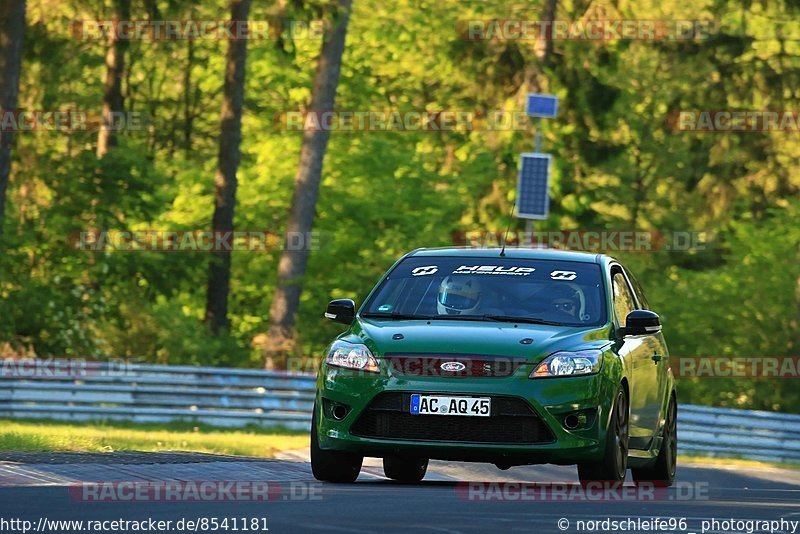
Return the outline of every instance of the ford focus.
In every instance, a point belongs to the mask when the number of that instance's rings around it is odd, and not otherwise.
[[[677,451],[677,408],[674,380],[658,314],[651,311],[641,286],[631,272],[610,256],[545,249],[450,249],[417,249],[398,260],[380,280],[359,308],[349,299],[333,300],[324,315],[348,328],[330,344],[319,371],[311,434],[311,460],[314,477],[327,482],[354,482],[366,457],[382,458],[386,477],[402,482],[422,481],[430,459],[489,462],[504,470],[515,465],[546,463],[577,466],[580,481],[623,481],[629,468],[634,480],[668,486],[674,481]]]

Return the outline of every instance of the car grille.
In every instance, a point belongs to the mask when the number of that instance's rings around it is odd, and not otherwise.
[[[497,378],[511,376],[522,366],[527,362],[525,358],[515,358],[500,356],[472,355],[468,354],[413,354],[387,353],[383,359],[388,363],[391,373],[398,376],[412,376],[450,378]],[[460,369],[452,371],[443,370],[441,365],[448,362],[456,362],[460,365]]]
[[[550,429],[525,401],[516,398],[492,396],[492,413],[490,417],[446,416],[448,415],[411,415],[409,411],[411,393],[382,393],[374,399],[350,429],[353,435],[367,438],[468,443],[505,444],[534,444],[551,443],[556,439]]]

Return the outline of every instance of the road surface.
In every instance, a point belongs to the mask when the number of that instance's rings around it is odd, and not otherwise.
[[[416,485],[398,485],[383,478],[379,460],[368,460],[358,481],[350,486],[315,483],[303,452],[284,454],[279,460],[264,460],[184,453],[82,454],[21,454],[0,456],[0,531],[5,532],[36,532],[134,532],[161,527],[170,532],[328,532],[332,533],[397,532],[461,533],[490,532],[704,532],[768,532],[800,532],[800,471],[785,469],[679,465],[678,486],[667,491],[636,490],[631,483],[616,492],[582,492],[574,468],[551,466],[516,467],[503,472],[490,465],[432,461],[427,479]],[[138,530],[131,530],[132,524],[112,521],[137,521]],[[84,521],[65,525],[57,521]]]

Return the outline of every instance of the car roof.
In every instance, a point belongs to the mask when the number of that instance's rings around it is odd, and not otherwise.
[[[505,252],[505,258],[520,259],[547,260],[570,261],[586,263],[604,263],[613,260],[609,257],[601,254],[549,248],[536,248],[506,247]],[[448,247],[440,248],[420,248],[409,253],[407,257],[458,257],[481,258],[495,258],[500,256],[501,248]]]

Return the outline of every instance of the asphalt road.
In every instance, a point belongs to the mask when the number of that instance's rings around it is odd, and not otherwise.
[[[397,485],[382,478],[379,462],[369,461],[357,483],[350,485],[316,484],[302,455],[278,461],[260,461],[206,456],[162,458],[144,455],[144,459],[128,458],[119,463],[53,458],[46,463],[23,458],[0,462],[0,532],[21,532],[22,523],[2,523],[12,518],[30,522],[31,532],[79,532],[78,528],[46,524],[57,520],[110,521],[121,519],[173,521],[170,531],[208,531],[213,517],[219,524],[228,517],[228,531],[249,532],[259,531],[282,532],[439,532],[443,533],[476,532],[702,532],[702,522],[717,519],[720,523],[707,525],[706,532],[771,532],[754,523],[727,524],[722,521],[800,521],[800,471],[680,465],[677,487],[664,492],[636,493],[632,485],[626,486],[629,494],[618,501],[609,494],[582,494],[573,468],[549,466],[518,467],[505,471],[481,464],[432,463],[428,479],[417,485]],[[145,485],[168,481],[190,484],[194,481],[269,481],[271,500],[182,500],[153,499],[119,500],[121,493],[86,493],[81,480],[114,484],[124,481]],[[609,519],[635,522],[621,526],[590,523]],[[259,518],[256,530],[244,530],[242,522]],[[185,520],[209,520],[206,528],[199,521],[196,529],[186,527]],[[119,532],[118,525],[106,523],[100,532]],[[793,532],[791,523],[783,523],[773,532]],[[183,530],[173,526],[183,518]],[[479,481],[487,485],[464,484]],[[655,525],[654,517],[664,521]]]

